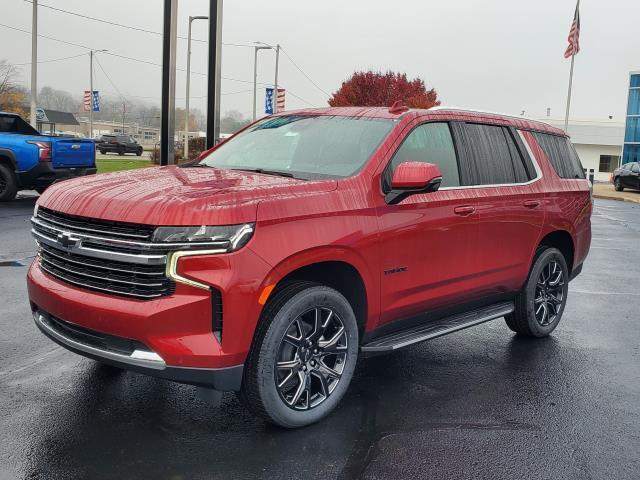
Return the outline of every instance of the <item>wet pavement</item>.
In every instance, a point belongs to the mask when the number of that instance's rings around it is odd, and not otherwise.
[[[29,312],[24,277],[33,246],[28,221],[35,199],[26,197],[0,207],[0,479],[243,479],[387,478],[473,479],[640,479],[640,261],[640,205],[597,199],[593,222],[594,244],[582,274],[572,283],[563,321],[550,338],[538,340],[518,338],[499,320],[426,343],[391,355],[361,361],[350,389],[338,410],[322,423],[294,432],[272,427],[252,417],[231,394],[225,394],[221,407],[213,407],[197,398],[195,388],[104,367],[55,346],[36,329]]]

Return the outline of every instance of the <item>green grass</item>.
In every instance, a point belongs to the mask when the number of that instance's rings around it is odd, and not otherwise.
[[[127,170],[142,168],[147,167],[152,165],[151,161],[147,160],[110,160],[96,159],[96,165],[99,173],[103,173]]]

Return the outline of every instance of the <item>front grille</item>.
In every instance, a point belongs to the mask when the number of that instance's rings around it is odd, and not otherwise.
[[[40,256],[40,267],[47,273],[67,283],[91,290],[141,299],[150,299],[170,295],[175,291],[175,284],[165,276],[165,264],[155,265],[147,265],[101,259],[72,253],[41,243]]]
[[[152,226],[121,222],[117,222],[87,218],[57,212],[41,207],[38,210],[38,218],[45,221],[55,227],[60,228],[68,232],[91,235],[115,239],[137,241],[150,241],[152,237],[154,230]]]

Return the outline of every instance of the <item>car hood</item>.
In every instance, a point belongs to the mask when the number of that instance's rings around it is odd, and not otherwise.
[[[335,190],[337,186],[336,180],[308,181],[270,175],[213,168],[187,168],[168,166],[125,171],[77,178],[52,185],[39,199],[38,205],[43,207],[73,215],[117,221],[154,225],[224,225],[256,221],[257,204],[263,199],[276,197],[291,198]]]

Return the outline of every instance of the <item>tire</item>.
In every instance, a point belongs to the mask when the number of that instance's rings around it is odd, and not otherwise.
[[[123,149],[119,149],[118,151],[118,155],[120,156],[124,156],[125,154],[125,150]]]
[[[616,191],[621,192],[625,189],[624,188],[622,185],[619,177],[616,177],[614,181],[614,186]]]
[[[142,155],[143,151],[144,150],[140,149],[136,151],[136,155],[140,157]]]
[[[540,247],[537,252],[525,286],[515,299],[515,311],[504,318],[509,328],[516,333],[532,337],[544,337],[549,335],[557,326],[561,319],[567,301],[569,275],[566,261],[563,255],[558,249],[549,247]]]
[[[100,152],[102,155],[106,155],[107,153],[107,151],[105,150],[100,150]]]
[[[17,193],[17,181],[13,171],[10,167],[5,164],[0,164],[0,202],[10,201],[14,199]]]
[[[249,410],[271,423],[287,428],[298,428],[317,422],[329,414],[337,405],[345,393],[352,378],[357,359],[359,345],[357,321],[349,302],[336,290],[316,283],[306,282],[292,282],[280,289],[267,304],[257,327],[253,344],[246,363],[241,391],[238,396]]]

